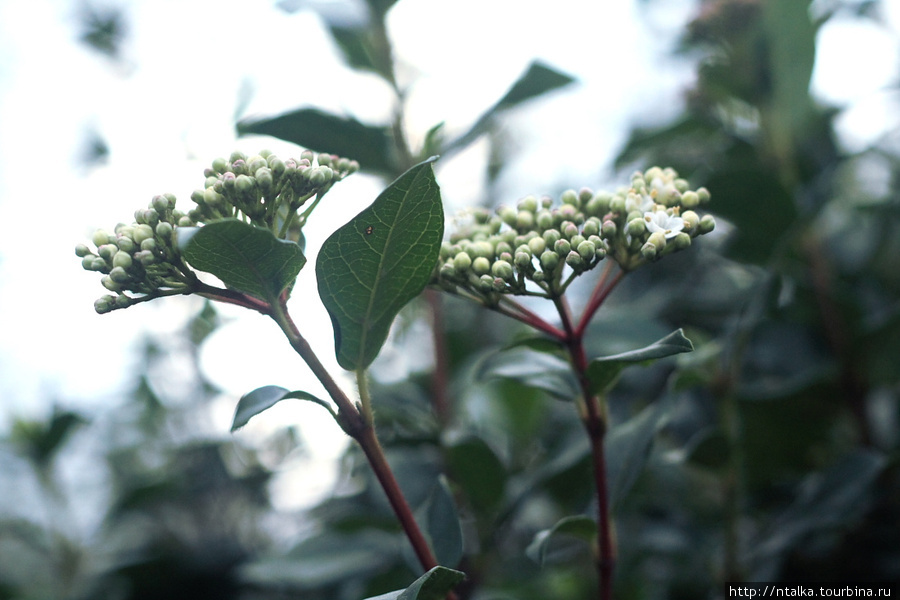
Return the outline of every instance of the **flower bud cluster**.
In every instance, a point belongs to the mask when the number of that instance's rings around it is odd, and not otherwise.
[[[101,229],[96,231],[92,237],[93,248],[86,244],[76,245],[75,252],[82,260],[82,265],[85,270],[102,273],[101,284],[112,293],[105,295],[96,301],[94,305],[97,312],[101,314],[161,295],[187,293],[196,278],[179,257],[175,236],[176,227],[194,227],[195,223],[190,216],[175,208],[176,198],[171,194],[154,196],[147,208],[135,211],[135,221],[129,225],[120,222],[111,233]],[[130,297],[126,292],[139,295]]]
[[[226,218],[246,216],[254,225],[270,229],[281,238],[296,239],[312,207],[301,216],[296,213],[311,197],[321,198],[333,185],[360,169],[357,162],[329,154],[316,154],[308,150],[301,153],[299,159],[290,158],[283,160],[265,149],[251,158],[240,152],[234,152],[228,159],[218,158],[204,172],[205,178],[204,189],[194,191],[190,198],[197,206],[187,214],[197,222],[207,222]]]
[[[297,241],[303,224],[319,199],[336,183],[359,169],[358,162],[331,155],[304,151],[299,159],[282,159],[265,150],[252,158],[235,151],[228,160],[218,158],[204,172],[206,179],[204,189],[196,191],[190,197],[197,206],[187,212],[176,209],[176,197],[171,194],[155,196],[146,208],[137,210],[130,226],[120,222],[112,232],[98,230],[92,237],[93,246],[79,244],[75,249],[84,269],[101,273],[103,286],[111,292],[94,302],[96,311],[101,314],[164,295],[190,293],[198,284],[198,278],[181,257],[176,240],[176,230],[181,227],[193,227],[227,218],[246,218],[254,225],[272,230],[278,237]],[[297,210],[315,195],[316,199],[302,215]]]
[[[496,300],[498,294],[558,296],[575,277],[593,268],[607,257],[615,260],[626,272],[670,253],[689,247],[692,239],[713,229],[715,225],[711,215],[700,216],[693,210],[709,200],[709,192],[704,188],[693,190],[673,169],[653,168],[633,174],[630,186],[613,193],[593,191],[587,188],[564,191],[557,206],[551,197],[525,197],[514,206],[500,206],[493,214],[485,209],[474,209],[470,222],[443,243],[433,282],[451,291],[463,290],[487,301]]]

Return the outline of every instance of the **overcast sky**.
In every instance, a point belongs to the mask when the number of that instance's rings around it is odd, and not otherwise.
[[[379,79],[344,68],[318,17],[310,10],[287,14],[268,1],[123,0],[128,29],[121,59],[113,61],[77,42],[77,1],[0,2],[0,296],[0,433],[14,417],[45,415],[53,399],[82,408],[108,403],[128,385],[135,341],[143,332],[174,333],[200,304],[188,298],[171,298],[99,317],[91,302],[104,293],[95,274],[83,272],[72,248],[98,228],[126,221],[155,194],[173,191],[183,202],[202,182],[202,167],[237,148],[253,154],[266,147],[286,156],[299,153],[295,147],[269,139],[234,139],[234,111],[248,98],[243,115],[269,115],[310,104],[376,124],[390,117],[391,95]],[[679,111],[681,91],[692,81],[692,64],[669,57],[673,41],[694,10],[694,2],[596,2],[557,0],[551,4],[492,0],[401,0],[388,18],[404,85],[409,85],[408,129],[415,140],[440,120],[450,132],[463,130],[500,96],[535,57],[577,77],[580,83],[511,114],[507,125],[517,147],[503,181],[507,203],[525,194],[551,192],[566,187],[608,187],[609,161],[634,122],[663,122]],[[813,88],[821,100],[847,109],[837,123],[848,150],[862,149],[898,120],[894,100],[885,90],[898,75],[898,3],[886,2],[886,25],[835,21],[823,29]],[[275,329],[258,315],[241,315],[216,335],[204,353],[209,376],[234,398],[255,387],[272,383],[315,392],[318,388]],[[375,198],[382,183],[358,174],[335,188],[307,230],[310,255],[335,228]],[[450,212],[480,199],[485,146],[438,165],[437,172]],[[303,271],[291,309],[312,326],[305,332],[324,361],[336,371],[328,317],[315,298],[313,269]],[[105,139],[111,154],[104,165],[87,167],[79,160],[91,131]],[[223,403],[222,428],[227,429],[233,402]],[[321,0],[318,4],[342,10],[343,4]],[[253,359],[265,344],[267,360]],[[243,368],[228,364],[238,354]]]

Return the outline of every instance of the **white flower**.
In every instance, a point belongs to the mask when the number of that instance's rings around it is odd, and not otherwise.
[[[657,232],[663,232],[666,239],[671,239],[684,229],[684,222],[681,217],[668,214],[665,210],[652,212],[644,212],[644,218],[647,229],[651,234]]]

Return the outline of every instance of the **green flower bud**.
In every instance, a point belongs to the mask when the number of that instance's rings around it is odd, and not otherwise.
[[[227,168],[227,161],[223,158],[216,158],[212,163],[212,167],[214,171],[220,174],[226,172]]]
[[[460,252],[462,253],[457,254],[453,260],[454,268],[455,266],[456,271],[461,273],[464,272],[470,268],[473,262],[469,254],[465,252]]]
[[[710,198],[710,193],[705,187],[701,187],[696,190],[698,197],[700,202],[705,204],[705,203],[709,202]]]
[[[620,213],[624,213],[626,209],[626,198],[619,193],[610,200],[609,207],[611,212]]]
[[[194,223],[189,216],[183,216],[178,219],[177,225],[180,227],[190,227],[194,226]]]
[[[519,211],[529,212],[533,214],[538,208],[538,203],[537,199],[533,196],[527,196],[519,201],[517,206]]]
[[[99,257],[93,257],[91,265],[90,270],[95,271],[101,272],[107,269],[107,263],[103,258]]]
[[[157,236],[163,239],[168,239],[173,233],[174,229],[170,223],[166,222],[160,222],[156,227],[155,231]]]
[[[579,206],[585,206],[593,198],[593,192],[590,188],[584,187],[579,190],[578,194],[579,202]]]
[[[686,208],[693,208],[697,207],[700,203],[700,199],[698,194],[694,191],[687,191],[682,194],[681,201],[682,206]]]
[[[578,195],[575,190],[570,189],[563,192],[560,198],[562,204],[567,205],[572,205],[576,207],[580,206]]]
[[[541,271],[536,271],[532,274],[531,279],[537,283],[539,283],[545,281],[546,277],[545,273]]]
[[[528,229],[533,227],[535,219],[534,213],[529,211],[520,210],[517,214],[516,219],[516,223],[515,225],[517,229]]]
[[[585,206],[586,211],[589,215],[600,218],[610,210],[610,203],[612,196],[607,192],[600,192],[587,202]]]
[[[518,211],[512,207],[506,206],[502,206],[497,209],[497,213],[503,222],[507,224],[512,227],[516,225]]]
[[[602,223],[601,229],[601,235],[606,238],[611,238],[615,236],[617,232],[617,227],[615,223],[611,220],[607,220]]]
[[[536,221],[537,225],[540,230],[545,230],[553,227],[555,221],[553,216],[551,212],[547,210],[542,210],[537,213],[536,217]]]
[[[98,255],[105,260],[109,261],[119,250],[117,245],[113,244],[104,244],[98,248]]]
[[[628,221],[625,230],[627,234],[635,238],[643,235],[646,231],[646,224],[644,218],[640,217],[639,218],[635,218]]]
[[[144,240],[141,244],[141,250],[146,251],[151,251],[155,250],[157,245],[155,239],[152,238]]]
[[[358,162],[355,160],[350,160],[349,163],[347,171],[348,171],[348,175],[356,172],[360,170],[360,166]]]
[[[560,218],[564,221],[572,222],[577,220],[578,210],[575,206],[568,204],[564,204],[558,209],[557,213]],[[563,229],[565,225],[561,225],[560,228]]]
[[[699,224],[700,218],[696,212],[688,210],[681,214],[683,221],[683,225],[684,231],[688,232],[693,233]]]
[[[494,279],[489,275],[485,274],[480,277],[478,281],[478,288],[480,292],[485,293],[492,291],[493,287]]]
[[[532,265],[532,254],[524,252],[517,252],[514,257],[514,261],[516,265],[519,269],[526,269]]]
[[[554,249],[556,253],[560,256],[566,256],[571,250],[571,245],[569,241],[565,239],[559,239],[554,245]]]
[[[498,256],[498,260],[507,262],[512,263],[513,259],[512,254],[509,252],[501,252]]]
[[[112,279],[110,275],[104,275],[101,279],[101,283],[104,287],[110,291],[117,292],[122,291],[122,286],[117,282]],[[124,269],[120,272],[124,273]]]
[[[111,241],[111,237],[105,230],[99,229],[93,234],[92,240],[95,246],[99,247],[102,245],[107,244]]]
[[[489,241],[479,241],[472,244],[469,251],[475,257],[484,257],[490,259],[494,258],[495,248]]]
[[[122,294],[116,296],[114,302],[115,308],[126,308],[131,305],[131,298]]]
[[[153,197],[150,206],[160,214],[164,214],[169,208],[169,199],[162,195],[158,195]]]
[[[533,255],[539,255],[546,250],[546,242],[543,237],[533,237],[527,244],[529,249]]]
[[[190,199],[197,204],[201,204],[205,203],[205,190],[196,190],[191,194]]]
[[[156,258],[152,251],[147,250],[143,250],[138,252],[133,256],[146,267],[151,265],[156,262]]]
[[[586,261],[591,261],[595,257],[596,247],[592,242],[588,241],[584,241],[577,245],[577,253]]]
[[[318,154],[317,160],[319,164],[324,166],[332,164],[332,156],[328,154]]]
[[[579,234],[572,236],[569,241],[571,246],[571,247],[576,248],[581,243],[585,241],[585,237]]]
[[[88,257],[92,256],[92,252],[88,246],[84,244],[78,244],[75,248],[75,252],[76,256],[81,257]]]
[[[242,162],[247,160],[247,156],[243,153],[239,151],[235,151],[230,154],[229,160],[232,164],[238,161],[242,161]]]
[[[113,256],[112,263],[114,268],[111,273],[116,271],[117,268],[126,269],[130,268],[133,262],[132,257],[129,253],[120,250]]]
[[[145,224],[141,224],[134,228],[132,235],[134,242],[138,244],[142,243],[145,239],[149,239],[153,236],[154,232],[153,228],[149,225]]]
[[[210,187],[209,189],[206,189],[203,195],[203,202],[198,202],[198,204],[206,203],[214,206],[222,202],[223,198],[220,194]]]
[[[111,296],[105,296],[98,299],[94,302],[94,307],[95,311],[99,314],[104,314],[110,312],[112,309],[107,299]]]
[[[682,178],[678,178],[674,180],[673,184],[676,190],[682,194],[689,189],[689,182]]]
[[[600,220],[596,217],[589,217],[585,222],[582,228],[582,234],[586,236],[598,235],[600,231]]]
[[[275,155],[270,155],[267,159],[268,166],[276,176],[282,175],[285,171],[285,162],[280,158]]]
[[[447,279],[453,279],[457,276],[457,271],[453,263],[448,262],[442,265],[440,269],[440,277]]]
[[[684,232],[678,232],[670,241],[669,239],[669,244],[673,245],[676,251],[687,249],[691,244],[691,239],[690,235]]]
[[[495,251],[498,256],[504,253],[512,253],[512,248],[509,243],[504,241],[499,241],[496,245]]]
[[[511,280],[514,276],[512,265],[508,262],[504,260],[497,260],[491,267],[491,273],[497,278],[504,280]]]
[[[445,241],[441,243],[439,258],[445,260],[455,255],[452,251],[452,243]]]
[[[551,247],[559,240],[561,239],[561,235],[559,231],[555,229],[549,229],[544,232],[542,236],[546,244]]]
[[[143,211],[143,223],[148,225],[151,227],[155,227],[159,222],[159,215],[157,211],[152,208],[148,208]]]
[[[579,253],[575,251],[571,251],[566,257],[566,264],[576,270],[584,269],[585,265],[584,260]]]
[[[541,266],[545,271],[550,272],[558,265],[560,257],[556,252],[550,251],[549,250],[542,253],[540,257],[540,262]]]
[[[700,234],[705,234],[710,232],[714,230],[715,226],[715,218],[711,215],[707,214],[702,217],[698,225],[698,230]]]
[[[595,256],[597,260],[602,260],[606,257],[607,253],[607,249],[602,245],[595,244],[596,249],[595,252]]]
[[[491,268],[491,263],[489,259],[482,256],[478,256],[472,263],[472,268],[473,272],[477,275],[484,275],[490,272]]]
[[[116,283],[121,284],[125,283],[129,281],[130,277],[123,266],[116,266],[109,272],[109,277],[112,281]],[[126,255],[129,261],[131,260],[131,255]]]
[[[655,245],[647,241],[641,248],[641,253],[643,257],[647,260],[654,260],[657,254],[657,249]]]
[[[664,232],[660,231],[656,231],[649,236],[647,243],[651,244],[656,247],[657,250],[662,250],[666,245],[666,240]]]
[[[95,269],[93,269],[93,262],[95,257],[90,255],[82,257],[82,268],[85,270],[91,271]]]
[[[254,188],[254,180],[246,175],[239,175],[236,179],[235,188],[239,193],[243,194],[247,194],[252,192]]]

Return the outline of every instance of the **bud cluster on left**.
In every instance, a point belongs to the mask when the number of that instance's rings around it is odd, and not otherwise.
[[[82,258],[82,265],[85,270],[103,273],[101,284],[116,295],[104,295],[94,303],[95,310],[100,314],[159,296],[188,293],[198,279],[182,260],[177,249],[175,234],[175,228],[195,225],[191,217],[175,208],[176,198],[171,194],[154,196],[147,208],[135,211],[135,221],[129,225],[120,222],[111,233],[102,229],[96,231],[91,239],[96,250],[83,243],[76,246],[76,255]],[[129,296],[124,292],[132,292],[140,297]]]
[[[204,189],[195,191],[190,197],[196,206],[186,212],[176,209],[176,197],[171,194],[155,196],[146,208],[138,209],[131,224],[120,223],[110,232],[100,229],[92,236],[93,247],[81,243],[75,248],[84,269],[101,273],[103,286],[112,293],[99,298],[94,305],[97,312],[104,313],[162,296],[192,293],[200,284],[199,279],[182,257],[177,238],[177,228],[200,226],[225,219],[239,219],[254,226],[270,230],[278,238],[298,242],[301,238],[301,229],[318,202],[333,185],[359,169],[358,162],[332,155],[304,151],[298,159],[283,159],[263,149],[258,155],[249,157],[241,152],[233,152],[228,159],[218,158],[204,172]]]

